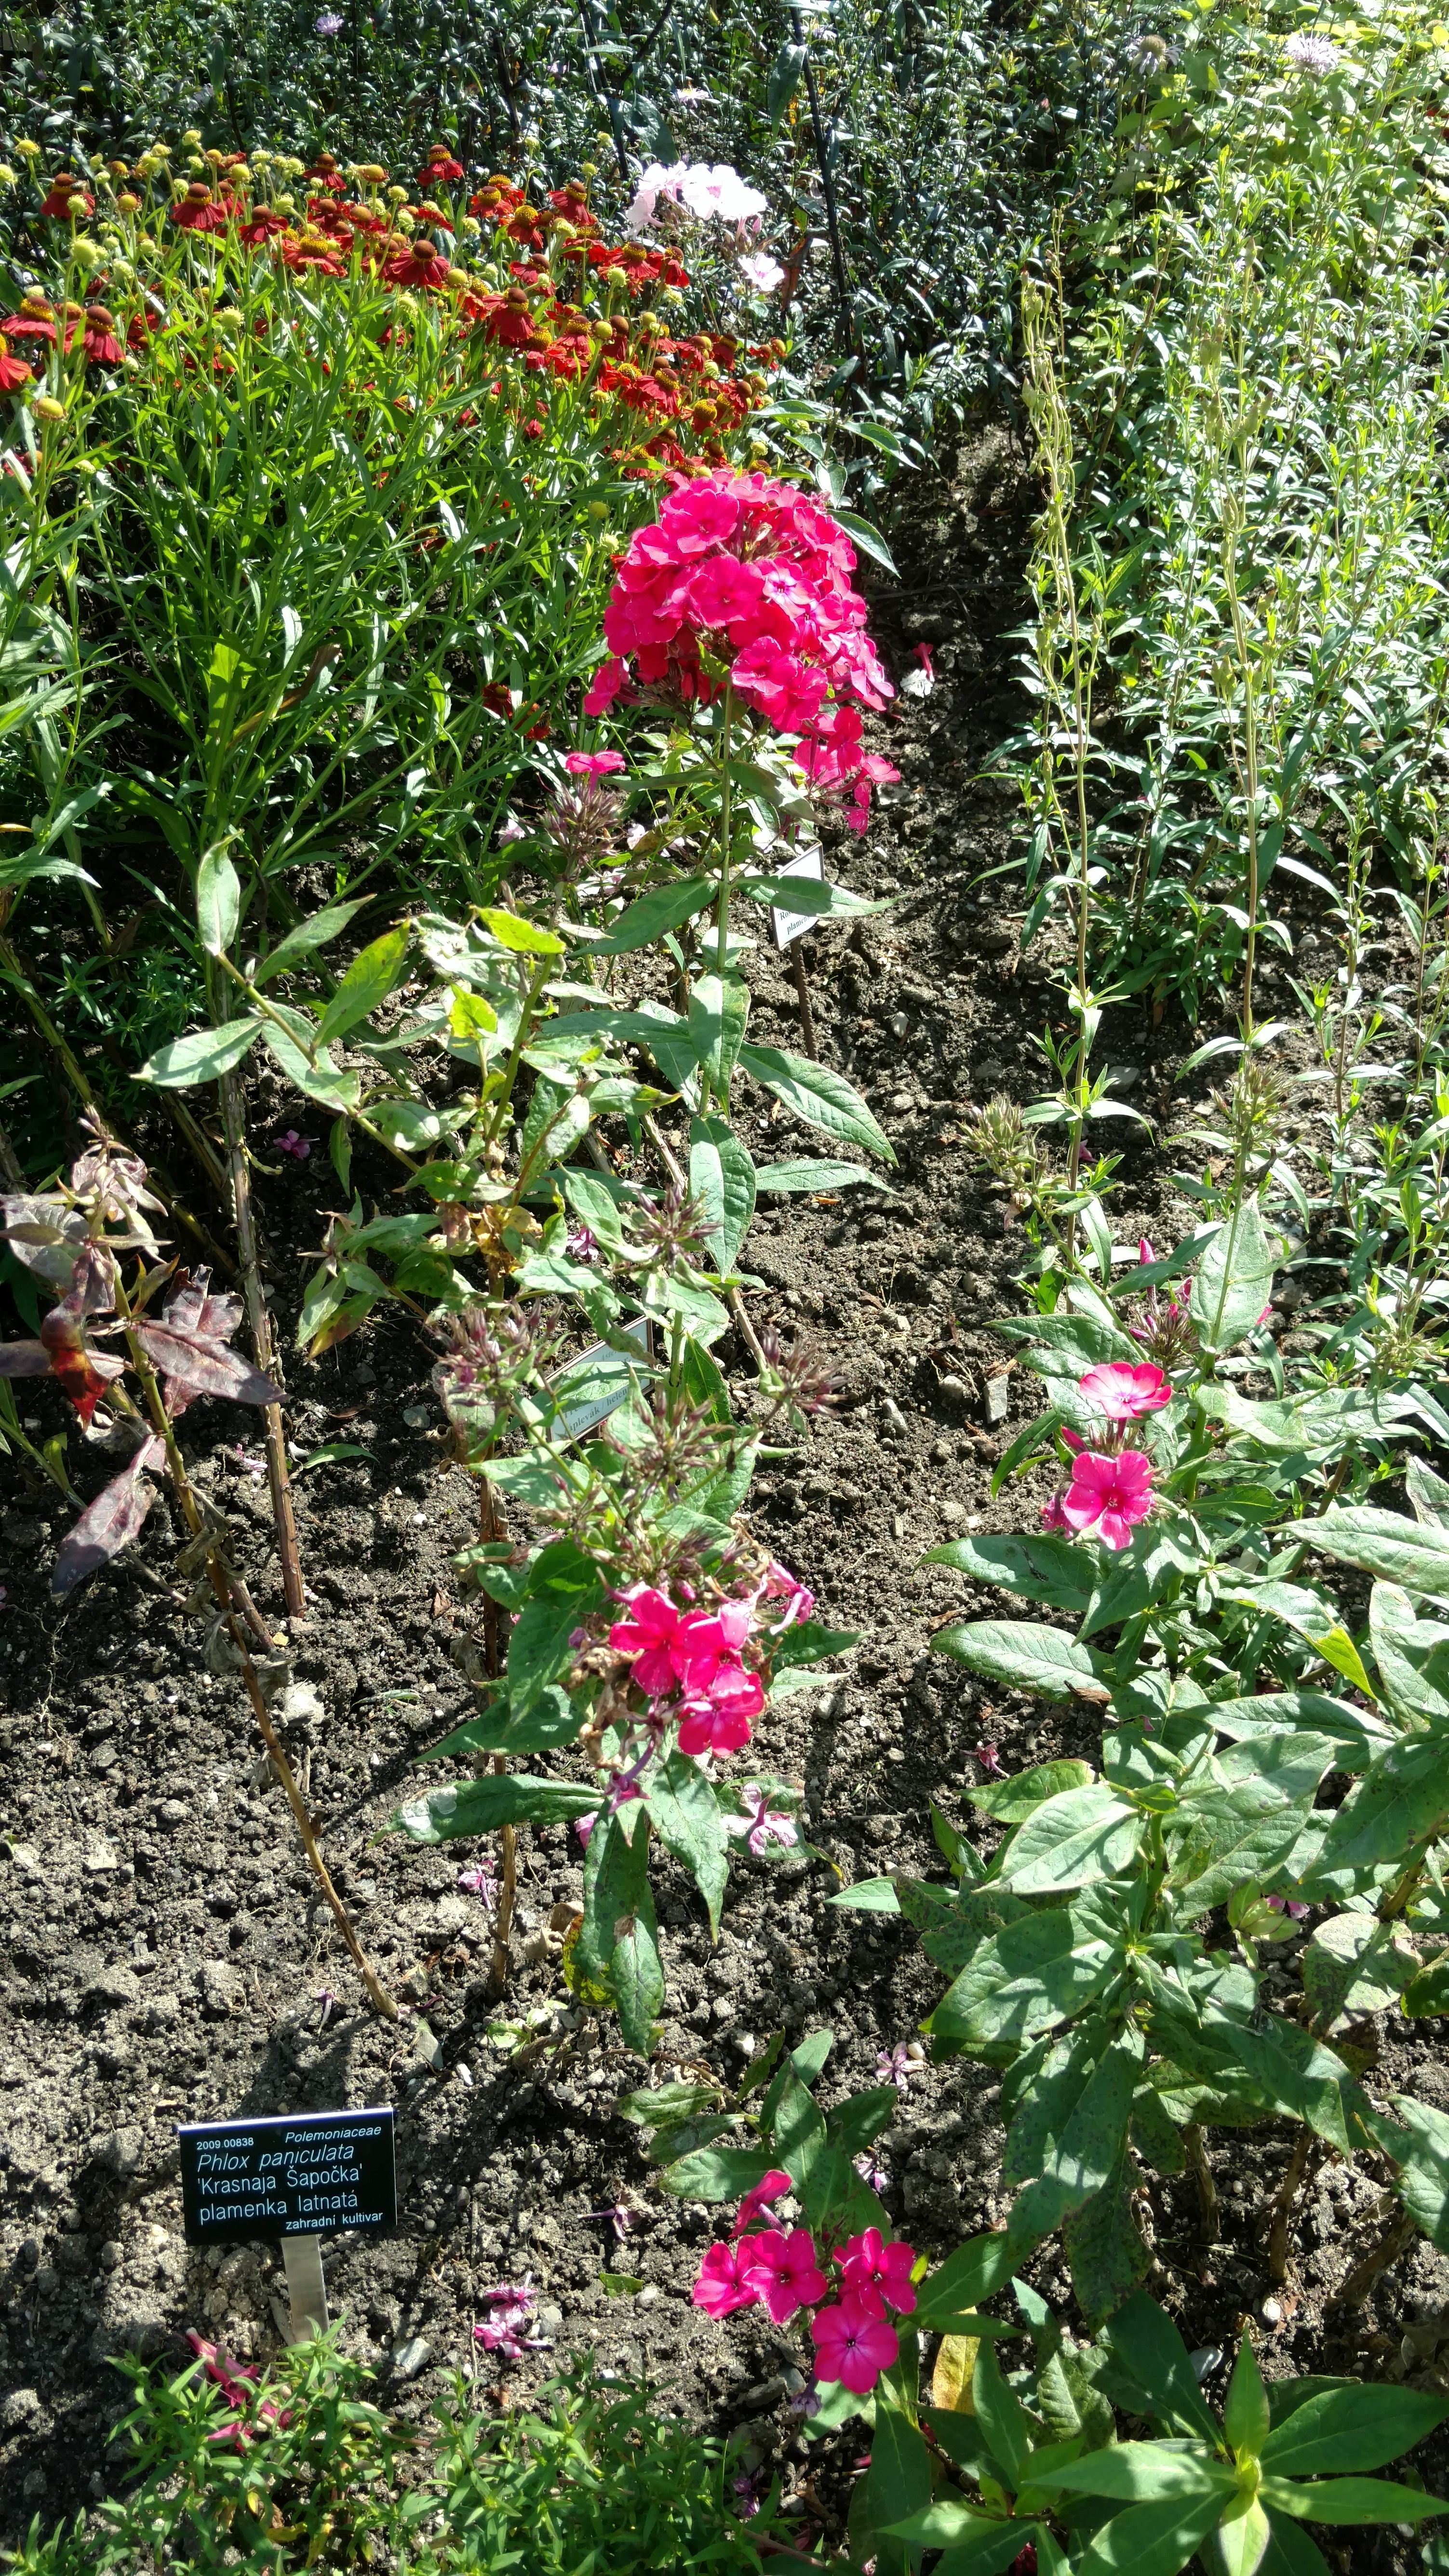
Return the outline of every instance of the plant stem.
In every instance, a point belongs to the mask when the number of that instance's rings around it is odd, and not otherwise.
[[[732,785],[730,761],[733,701],[732,684],[726,679],[722,703],[721,738],[720,876],[717,911],[716,974],[722,984],[725,977],[728,940],[728,911],[731,885]],[[728,1116],[728,1087],[727,1082],[720,1103]]]
[[[1413,2239],[1416,2223],[1411,2213],[1405,2210],[1390,2223],[1377,2244],[1350,2272],[1338,2290],[1326,2303],[1329,2309],[1361,2305],[1380,2274],[1396,2261]]]
[[[1288,2263],[1287,2231],[1291,2212],[1307,2170],[1315,2144],[1313,2133],[1305,2127],[1300,2130],[1286,2172],[1269,2210],[1267,2234],[1267,2265],[1272,2278],[1280,2283],[1286,2276]]]
[[[800,1015],[802,1041],[807,1055],[814,1061],[819,1061],[819,1051],[815,1030],[807,976],[801,943],[798,939],[790,944],[790,958]]]
[[[233,1606],[231,1576],[197,1502],[156,1375],[130,1321],[130,1310],[118,1270],[115,1281],[116,1305],[124,1320],[128,1355],[145,1394],[152,1421],[166,1451],[168,1471],[192,1537],[206,1540],[205,1564],[222,1623],[239,1658],[244,1682],[261,1737],[293,1813],[306,1858],[338,1925],[374,2008],[386,2019],[397,2020],[397,2007],[381,1986],[361,1946],[323,1858],[310,1815],[285,1752],[273,1729],[256,1669]]]
[[[221,1077],[220,1085],[243,1286],[257,1367],[268,1378],[276,1373],[270,1320],[263,1295],[247,1167],[243,1118],[236,1075],[233,1071]],[[290,1619],[305,1620],[306,1608],[281,1406],[272,1402],[264,1408],[268,1477],[285,1601]]]
[[[1197,2190],[1203,2240],[1209,2245],[1217,2241],[1220,2228],[1220,2209],[1215,2184],[1205,2149],[1201,2125],[1193,2121],[1183,2132],[1184,2147]]]

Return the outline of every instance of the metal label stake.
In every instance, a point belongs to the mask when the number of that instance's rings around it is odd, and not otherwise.
[[[330,2321],[319,2239],[314,2236],[290,2235],[282,2238],[282,2253],[291,2314],[290,2342],[298,2344],[312,2335],[326,2333]]]

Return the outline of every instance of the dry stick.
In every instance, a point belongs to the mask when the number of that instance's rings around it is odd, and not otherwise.
[[[1315,2142],[1312,2132],[1305,2128],[1301,2129],[1281,2185],[1270,2207],[1267,2240],[1267,2262],[1271,2278],[1280,2282],[1286,2277],[1288,2262],[1287,2232],[1291,2212],[1307,2170]]]
[[[213,1539],[208,1536],[206,1568],[222,1622],[240,1659],[245,1685],[262,1739],[293,1812],[306,1858],[327,1901],[375,2009],[386,2019],[398,2020],[398,2008],[382,1987],[367,1959],[324,1862],[311,1819],[284,1750],[272,1726],[256,1670],[233,1607],[231,1584],[245,1599],[245,1588],[229,1572]],[[193,1537],[206,1535],[205,1519],[197,1502],[154,1371],[128,1320],[125,1334],[129,1355],[145,1393],[152,1420],[166,1450],[168,1470]],[[117,1307],[128,1316],[117,1279]],[[248,1599],[245,1604],[258,1628],[260,1623]]]
[[[797,940],[790,944],[791,967],[799,1006],[802,1038],[807,1055],[814,1061],[819,1061],[819,1052],[801,943]]]
[[[242,1279],[256,1363],[263,1376],[273,1376],[274,1356],[270,1321],[263,1295],[250,1193],[241,1102],[235,1073],[226,1073],[220,1081]],[[305,1620],[306,1607],[280,1403],[270,1403],[264,1408],[268,1478],[286,1607],[291,1620]]]
[[[1184,2147],[1197,2189],[1203,2239],[1210,2245],[1218,2240],[1220,2225],[1219,2203],[1214,2180],[1205,2150],[1201,2125],[1193,2121],[1184,2130]]]
[[[1416,2231],[1416,2221],[1406,2209],[1393,2221],[1377,2244],[1350,2272],[1338,2290],[1326,2303],[1328,2309],[1362,2304],[1379,2275],[1395,2262],[1411,2241]]]
[[[647,1114],[643,1121],[644,1128],[659,1155],[674,1186],[684,1195],[688,1194],[688,1179],[653,1117]],[[730,1309],[745,1341],[760,1371],[765,1372],[768,1365],[764,1352],[744,1307],[739,1288],[732,1288],[727,1292]]]
[[[502,1870],[494,1945],[489,1984],[491,1997],[501,1996],[507,1986],[508,1948],[516,1896],[516,1834],[511,1822],[501,1828]],[[500,1607],[490,1594],[484,1593],[484,1659],[488,1676],[496,1679],[502,1670],[502,1641]],[[508,1536],[494,1492],[485,1475],[480,1496],[480,1541],[483,1545],[500,1543]],[[506,1772],[506,1755],[494,1754],[491,1769],[496,1776]]]
[[[22,1194],[25,1189],[24,1175],[6,1130],[0,1125],[0,1177],[11,1191]]]

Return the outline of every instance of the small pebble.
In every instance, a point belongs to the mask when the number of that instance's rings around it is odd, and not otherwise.
[[[433,2358],[431,2345],[423,2337],[411,2337],[393,2348],[391,2359],[396,2376],[406,2380],[416,2378]]]
[[[1283,2314],[1281,2302],[1277,2298],[1270,2296],[1265,2298],[1260,2302],[1259,2314],[1264,2323],[1274,2327],[1281,2322]]]

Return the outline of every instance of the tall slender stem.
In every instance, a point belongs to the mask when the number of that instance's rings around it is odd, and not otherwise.
[[[717,910],[716,973],[722,983],[725,977],[728,942],[728,915],[731,884],[732,803],[731,746],[733,695],[731,682],[726,680],[722,703],[721,742],[720,874]],[[727,1110],[727,1098],[720,1104]]]
[[[228,1072],[220,1083],[244,1293],[257,1367],[268,1378],[275,1375],[275,1360],[270,1321],[263,1294],[247,1167],[243,1118],[236,1075]],[[272,1402],[264,1408],[266,1453],[270,1493],[286,1606],[292,1620],[305,1619],[306,1608],[281,1406]]]

